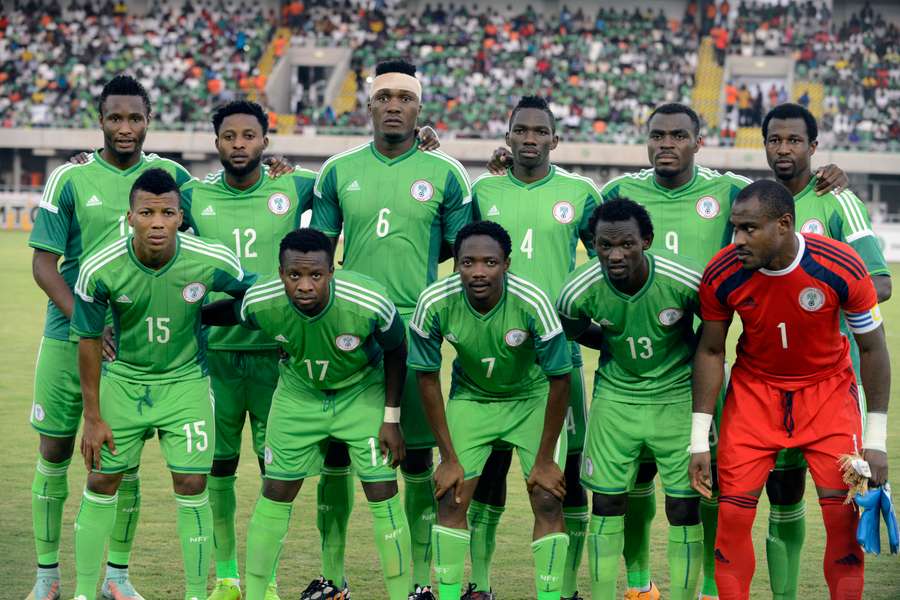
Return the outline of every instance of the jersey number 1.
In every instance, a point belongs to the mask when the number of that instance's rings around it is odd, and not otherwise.
[[[780,331],[782,346],[783,350],[788,348],[788,342],[786,328],[786,322],[782,322],[778,323],[777,327]]]

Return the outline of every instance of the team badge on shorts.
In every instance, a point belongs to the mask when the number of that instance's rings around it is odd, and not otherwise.
[[[34,420],[40,422],[44,420],[45,416],[45,412],[42,405],[36,403],[33,407],[33,416]]]
[[[525,331],[520,329],[512,329],[505,333],[505,341],[508,346],[515,347],[522,345],[526,340],[529,334]]]
[[[659,312],[658,319],[661,324],[665,326],[671,326],[681,319],[683,315],[683,311],[676,308],[667,308]]]
[[[349,352],[357,348],[360,344],[360,339],[358,336],[350,334],[341,334],[335,339],[335,343],[338,349],[347,352]]]
[[[584,457],[584,472],[589,476],[593,475],[594,467],[592,462],[589,457]]]
[[[802,290],[799,296],[799,303],[802,308],[807,311],[812,312],[819,310],[824,305],[826,297],[824,292],[820,289],[816,287],[807,287]]]
[[[188,284],[183,290],[182,295],[185,301],[189,303],[195,303],[203,299],[207,289],[203,283],[197,282]]]
[[[822,235],[825,235],[825,229],[824,225],[820,220],[816,219],[810,219],[803,223],[800,229],[800,233],[810,233]]]
[[[697,201],[696,210],[699,216],[706,219],[714,219],[720,212],[720,206],[718,201],[712,196],[704,196]]]
[[[273,458],[273,454],[271,450],[267,445],[264,450],[264,463],[268,465],[272,464]]]
[[[431,199],[434,194],[434,189],[432,184],[426,180],[417,180],[412,185],[410,189],[411,196],[416,200],[421,202],[425,202]]]
[[[288,212],[291,206],[291,201],[284,193],[275,193],[268,198],[268,207],[271,212],[276,215],[283,215]]]
[[[553,216],[560,224],[567,224],[572,222],[575,217],[575,210],[573,205],[567,201],[559,201],[553,206],[552,211]]]

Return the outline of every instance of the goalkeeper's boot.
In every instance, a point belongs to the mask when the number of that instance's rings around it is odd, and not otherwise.
[[[60,576],[58,567],[50,568],[43,568],[39,567],[35,583],[31,591],[25,600],[59,600],[60,596],[59,587],[60,589]]]
[[[412,591],[408,597],[408,600],[437,600],[430,586],[420,586],[417,584],[415,584],[413,593]]]
[[[497,600],[495,595],[492,591],[482,591],[476,590],[476,584],[469,582],[467,587],[460,600]]]
[[[327,580],[320,576],[312,581],[301,594],[300,600],[350,600],[351,597],[348,583],[345,578],[342,587],[336,586],[332,580]]]
[[[207,600],[241,600],[242,596],[238,579],[228,578],[217,579],[212,593]]]
[[[119,576],[107,576],[103,583],[100,596],[100,600],[117,600],[126,598],[130,600],[145,600],[135,589],[128,578],[127,571],[123,570],[123,574]]]
[[[584,600],[578,593],[576,590],[573,595],[570,597],[562,597],[561,600]]]
[[[654,582],[651,581],[649,590],[644,591],[634,588],[628,589],[625,593],[624,600],[660,600],[660,593],[659,589]]]

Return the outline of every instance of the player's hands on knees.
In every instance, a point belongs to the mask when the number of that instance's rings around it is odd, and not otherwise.
[[[527,480],[526,484],[529,494],[532,492],[535,486],[541,487],[561,500],[565,497],[566,490],[564,473],[554,461],[547,459],[536,461]]]
[[[847,188],[849,184],[849,180],[845,172],[839,167],[833,164],[829,164],[816,170],[816,182],[815,191],[817,195],[823,195],[830,192],[838,193]]]
[[[81,165],[87,163],[91,155],[90,153],[82,151],[73,155],[69,159],[69,163]]]
[[[448,492],[453,494],[454,501],[458,504],[462,501],[460,496],[465,479],[465,473],[460,463],[455,459],[442,461],[435,470],[434,474],[435,488],[435,497],[438,499],[442,498]]]
[[[110,361],[115,361],[117,349],[114,331],[112,327],[106,326],[103,331],[102,340],[102,352],[103,360]]]
[[[689,468],[689,475],[692,488],[706,498],[712,499],[711,459],[710,452],[692,453]]]
[[[507,169],[511,167],[513,162],[511,153],[506,147],[498,147],[493,153],[487,167],[489,172],[494,175],[505,175]]]
[[[432,151],[438,149],[440,146],[440,141],[436,131],[431,127],[426,125],[417,130],[418,149],[425,151]]]
[[[283,175],[285,175],[294,171],[294,166],[287,161],[283,156],[271,156],[264,158],[263,163],[264,164],[269,167],[269,174],[270,178],[275,179]]]
[[[888,480],[888,465],[887,454],[879,450],[865,449],[863,455],[864,460],[868,463],[871,471],[871,475],[869,482],[871,486],[881,486]]]
[[[388,423],[384,422],[381,426],[379,433],[379,442],[383,460],[386,462],[389,456],[391,459],[391,467],[395,468],[399,466],[401,462],[405,457],[405,443],[398,423]]]
[[[105,443],[112,454],[116,454],[116,450],[112,432],[107,423],[101,419],[93,419],[85,418],[81,446],[81,452],[84,458],[86,468],[90,471],[101,468],[101,448]]]

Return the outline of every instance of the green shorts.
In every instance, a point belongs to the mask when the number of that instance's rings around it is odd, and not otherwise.
[[[211,383],[216,403],[215,409],[216,431],[214,458],[218,460],[234,459],[240,455],[243,428],[248,416],[251,428],[253,451],[262,459],[265,445],[265,428],[273,394],[277,385],[279,373],[279,354],[277,350],[263,351],[210,351],[207,355]]]
[[[688,474],[690,456],[687,451],[690,441],[692,404],[690,400],[665,404],[633,404],[595,398],[591,407],[581,475],[581,483],[592,492],[611,495],[627,493],[632,489],[642,450],[648,449],[657,465],[665,494],[676,497],[694,497],[698,494],[691,489]]]
[[[30,420],[33,428],[42,434],[55,437],[72,437],[77,433],[82,413],[82,399],[78,369],[78,343],[43,337],[40,344],[36,363],[34,385],[34,394]]]
[[[436,444],[431,428],[425,415],[418,387],[416,370],[407,368],[407,373],[401,401],[401,412],[400,423],[407,449],[427,449],[434,448]],[[408,343],[409,330],[408,325],[413,313],[400,315],[403,321]]]
[[[515,401],[482,402],[452,399],[447,404],[447,422],[454,448],[467,479],[480,476],[486,461],[496,444],[516,447],[524,477],[527,479],[534,464],[539,447],[544,425],[547,400],[547,393],[544,389],[541,394],[525,400]],[[566,454],[567,435],[561,433],[554,451],[554,460],[563,470]]]
[[[215,435],[214,399],[208,378],[153,385],[138,384],[103,376],[100,385],[100,401],[101,417],[111,428],[117,452],[114,456],[105,445],[101,449],[101,473],[119,473],[138,466],[145,441],[154,429],[158,431],[162,452],[170,471],[178,473],[197,473],[208,474],[212,466]]]
[[[583,452],[586,428],[587,402],[585,391],[583,365],[572,368],[571,374],[570,395],[565,424],[567,436],[567,454],[578,454]]]
[[[327,392],[308,387],[300,388],[295,384],[287,384],[281,379],[274,394],[267,424],[264,457],[266,478],[293,481],[317,475],[321,472],[329,440],[333,439],[347,444],[352,464],[362,482],[395,481],[397,475],[390,465],[390,457],[382,457],[379,442],[379,434],[384,416],[385,389],[383,369],[375,369],[358,384],[345,389]]]

